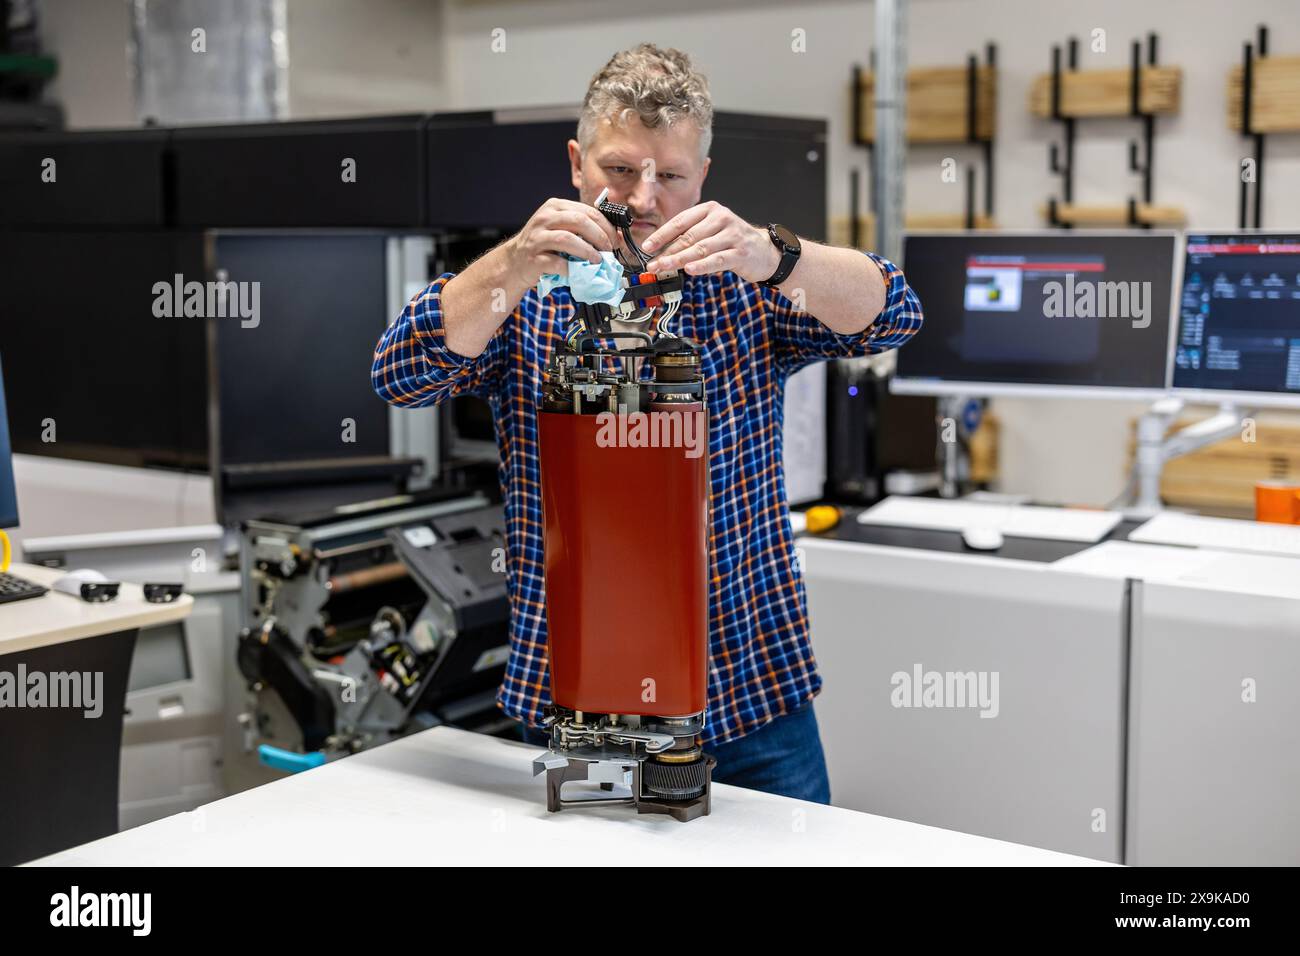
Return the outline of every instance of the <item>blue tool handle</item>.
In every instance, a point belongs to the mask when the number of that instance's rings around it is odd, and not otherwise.
[[[306,753],[299,753],[264,744],[258,747],[258,755],[260,763],[272,768],[293,773],[297,773],[323,765],[326,761],[326,757],[323,751],[317,751]]]

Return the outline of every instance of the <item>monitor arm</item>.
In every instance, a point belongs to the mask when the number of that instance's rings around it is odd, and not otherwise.
[[[1164,510],[1160,495],[1160,480],[1165,463],[1241,433],[1243,420],[1254,413],[1229,403],[1221,404],[1217,413],[1171,435],[1167,432],[1184,408],[1183,399],[1165,398],[1157,401],[1138,421],[1136,454],[1129,486],[1134,492],[1130,502],[1124,509],[1127,516],[1146,519]]]

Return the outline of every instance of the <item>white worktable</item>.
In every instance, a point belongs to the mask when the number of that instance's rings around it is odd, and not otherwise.
[[[723,785],[713,787],[712,815],[683,824],[662,815],[638,815],[628,805],[546,812],[543,777],[531,777],[531,760],[538,748],[449,728],[436,728],[219,801],[35,861],[35,865],[362,865],[532,864],[539,865],[769,864],[968,865],[1103,865],[1093,860]]]
[[[193,599],[185,594],[172,603],[156,604],[145,601],[140,585],[122,583],[116,600],[104,603],[88,603],[74,596],[53,590],[40,597],[0,604],[0,656],[80,639],[157,625],[185,618],[192,609]],[[65,571],[14,562],[9,569],[12,574],[49,588]]]

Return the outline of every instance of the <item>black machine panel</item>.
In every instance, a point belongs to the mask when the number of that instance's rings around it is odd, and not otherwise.
[[[566,141],[576,137],[576,119],[497,124],[491,112],[435,115],[428,124],[428,224],[453,227],[517,229],[549,196],[574,197]],[[753,223],[781,222],[805,237],[820,241],[826,237],[826,121],[719,112],[714,117],[713,160],[700,199],[722,202]],[[463,188],[449,188],[449,184],[463,184]]]
[[[220,454],[223,465],[388,455],[388,409],[370,386],[369,369],[375,344],[388,322],[385,253],[386,238],[381,234],[266,234],[221,233],[213,239],[213,275],[224,274],[229,282],[258,284],[257,318],[230,317],[212,319],[218,394],[221,413]],[[344,420],[354,422],[353,441],[344,442]]]
[[[0,231],[0,354],[4,355],[14,450],[23,453],[102,461],[121,465],[206,468],[208,451],[205,330],[202,319],[156,315],[157,282],[171,286],[175,273],[198,279],[202,274],[202,236],[194,233],[119,230],[112,232]]]
[[[68,227],[157,227],[166,224],[165,193],[168,181],[165,152],[169,133],[163,129],[26,133],[0,136],[0,228],[35,226]]]
[[[574,197],[565,143],[577,134],[574,120],[495,124],[492,113],[440,114],[432,118],[427,128],[427,222],[452,228],[488,228],[514,231],[521,227],[544,201],[553,196]]]
[[[773,222],[784,224],[802,237],[823,242],[827,237],[826,205],[826,120],[804,119],[721,112],[715,113],[712,164],[702,191],[702,200],[715,200],[732,209],[750,222],[762,224]]]
[[[396,553],[427,593],[439,595],[450,603],[460,629],[475,628],[499,620],[506,609],[506,590],[503,507],[499,506],[442,516],[423,522],[392,528],[387,533]]]
[[[6,354],[16,451],[144,466],[206,468],[214,445],[227,465],[387,456],[387,409],[370,388],[367,366],[376,340],[390,318],[382,235],[346,239],[331,235],[216,236],[210,261],[203,231],[218,228],[319,229],[331,227],[416,229],[488,246],[523,223],[548,195],[573,196],[564,143],[576,134],[575,119],[507,121],[502,113],[455,113],[228,126],[0,135],[0,347]],[[780,221],[808,238],[825,237],[825,121],[716,112],[713,159],[702,197],[724,202],[753,222]],[[153,314],[158,283],[214,280],[221,268],[230,280],[259,282],[259,328],[242,328],[237,318],[211,320],[218,352],[211,356],[202,318]],[[219,435],[209,442],[209,367],[220,369]],[[338,435],[345,416],[356,421],[356,442],[343,445]],[[41,162],[54,158],[56,183],[40,183]],[[348,494],[381,493],[387,478],[376,479]],[[56,422],[57,442],[41,441],[46,419]],[[356,160],[356,182],[345,182],[343,162]],[[247,471],[238,479],[257,483],[261,476]],[[487,440],[467,425],[463,437]]]
[[[410,115],[343,120],[253,124],[178,129],[171,135],[176,167],[175,222],[183,226],[224,227],[413,227],[423,224],[423,115]],[[355,180],[346,181],[344,163],[355,161]]]

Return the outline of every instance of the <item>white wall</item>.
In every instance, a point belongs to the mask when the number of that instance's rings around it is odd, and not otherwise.
[[[297,120],[335,116],[427,111],[445,108],[448,64],[442,52],[444,33],[444,4],[430,0],[287,0],[289,61],[288,82],[290,115]]]
[[[210,524],[215,520],[211,484],[206,475],[181,475],[168,471],[131,468],[18,454],[13,456],[21,524],[19,531],[10,533],[20,553],[23,539],[137,529]]]
[[[58,58],[58,74],[48,90],[49,97],[63,104],[68,126],[77,128],[133,126],[137,122],[127,53],[130,36],[130,20],[125,0],[44,0],[41,19],[44,47]]]
[[[289,107],[292,117],[304,119],[333,116],[426,111],[443,106],[446,60],[442,53],[444,3],[432,0],[285,0],[289,39]],[[131,34],[130,0],[44,0],[43,35],[46,47],[59,58],[59,74],[48,92],[64,105],[70,128],[133,126],[137,123],[129,57]]]
[[[295,118],[403,111],[571,103],[580,99],[590,77],[615,50],[646,39],[687,50],[709,77],[716,105],[721,109],[822,116],[829,120],[830,213],[846,213],[848,170],[855,165],[865,172],[865,153],[849,144],[850,67],[865,62],[872,40],[872,4],[863,0],[659,0],[651,7],[558,0],[289,0],[290,110]],[[1234,226],[1236,219],[1236,171],[1247,144],[1226,126],[1226,75],[1259,22],[1270,25],[1272,52],[1300,56],[1300,9],[1294,0],[1086,0],[914,0],[910,6],[909,55],[912,65],[956,64],[991,40],[999,45],[997,221],[1005,227],[1039,227],[1038,208],[1058,185],[1046,166],[1047,146],[1059,133],[1054,124],[1029,117],[1026,102],[1031,79],[1050,67],[1050,46],[1073,33],[1081,37],[1081,67],[1127,66],[1131,39],[1158,30],[1162,62],[1184,67],[1183,112],[1157,121],[1156,200],[1186,207],[1192,227]],[[1128,422],[1143,406],[1132,403],[998,400],[994,405],[1003,422],[1002,469],[1004,487],[1048,500],[1103,503],[1120,489]],[[120,0],[47,0],[47,31],[63,68],[59,86],[73,125],[117,125],[132,122],[125,61],[126,11]],[[1080,202],[1119,202],[1138,189],[1138,178],[1126,172],[1127,144],[1137,125],[1126,120],[1083,124],[1076,156],[1076,196]],[[1268,144],[1265,225],[1300,226],[1300,136],[1276,136]],[[958,211],[962,186],[940,182],[939,165],[945,149],[913,149],[906,186],[909,210]],[[1107,30],[1107,52],[1092,53],[1087,41],[1095,27]],[[805,30],[807,53],[791,52],[791,30]],[[506,51],[492,52],[492,30],[505,30]]]

